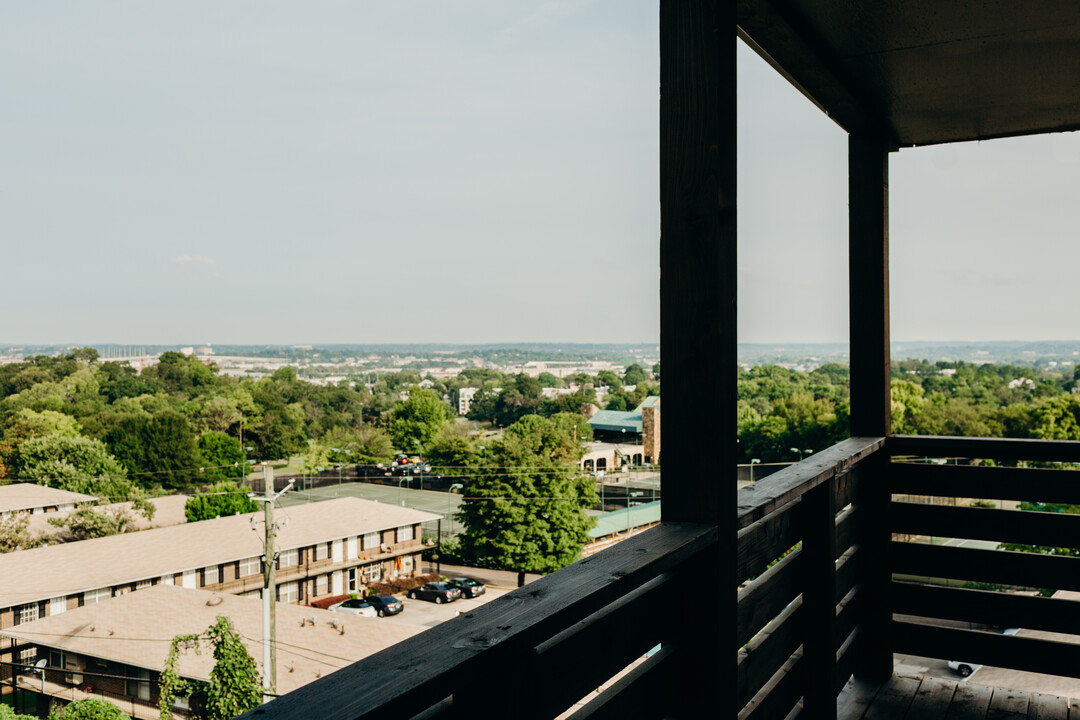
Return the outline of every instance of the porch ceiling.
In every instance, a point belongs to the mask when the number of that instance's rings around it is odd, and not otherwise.
[[[878,131],[900,147],[1080,129],[1080,4],[1072,0],[951,0],[882,0],[870,3],[847,0],[738,0],[738,19],[741,37],[847,131]]]

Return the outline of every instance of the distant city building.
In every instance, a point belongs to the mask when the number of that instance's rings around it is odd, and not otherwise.
[[[608,442],[641,445],[642,462],[659,464],[660,452],[660,396],[649,396],[633,411],[598,410],[590,415],[588,423],[592,429],[596,440]]]
[[[470,409],[471,403],[474,396],[480,389],[470,387],[468,388],[461,388],[458,392],[458,415],[467,415]]]

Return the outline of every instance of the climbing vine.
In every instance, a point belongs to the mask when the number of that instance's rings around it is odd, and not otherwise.
[[[198,635],[194,634],[176,635],[170,643],[170,650],[159,678],[159,720],[171,720],[174,701],[179,694],[186,694],[189,689],[189,683],[181,679],[178,673],[179,656],[181,647],[192,648],[199,654]]]
[[[203,699],[205,707],[192,708],[196,716],[208,720],[228,720],[260,704],[262,697],[262,683],[255,662],[227,617],[218,616],[204,634],[175,635],[170,645],[170,651],[159,679],[160,698],[159,702],[160,720],[171,720],[174,700],[178,695],[198,693]],[[200,639],[212,643],[215,662],[209,683],[190,683],[180,678],[178,671],[180,652],[185,649],[194,649],[197,655],[201,652]]]

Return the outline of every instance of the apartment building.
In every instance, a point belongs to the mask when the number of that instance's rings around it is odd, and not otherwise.
[[[0,555],[0,578],[4,578],[0,601],[0,631],[156,585],[171,585],[237,595],[258,596],[263,586],[263,524],[261,512],[142,531]],[[359,591],[368,583],[413,572],[420,565],[421,524],[440,516],[393,505],[348,497],[274,511],[279,530],[277,537],[277,600],[287,603],[307,603],[321,596]],[[0,662],[13,651],[10,641],[0,639]]]
[[[20,643],[24,649],[23,671],[7,675],[5,682],[28,694],[43,696],[44,702],[31,703],[45,708],[53,699],[67,702],[91,696],[111,701],[132,717],[150,720],[159,718],[159,677],[169,652],[171,638],[179,634],[203,634],[219,615],[229,618],[262,673],[262,603],[255,599],[160,584],[152,588],[3,630],[0,634]],[[284,694],[423,631],[422,627],[373,618],[358,617],[284,603],[277,606],[277,690]],[[180,654],[177,673],[188,681],[208,681],[214,663],[213,654],[204,646],[198,655],[192,649]],[[174,716],[186,717],[190,709],[187,697],[179,697],[174,704]]]
[[[36,515],[77,509],[81,504],[91,503],[97,499],[92,496],[31,483],[18,483],[0,486],[0,521],[22,515]]]

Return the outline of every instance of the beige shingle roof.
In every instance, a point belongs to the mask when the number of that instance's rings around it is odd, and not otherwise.
[[[131,510],[132,502],[116,503],[96,506],[94,511],[101,512],[127,511],[135,520],[135,529],[140,530],[178,525],[187,522],[184,510],[188,496],[182,495],[171,495],[147,500],[156,507],[153,519],[148,521],[142,514]],[[49,520],[66,517],[75,511],[60,511],[29,516],[28,528],[32,534],[49,536],[51,542],[54,538],[63,541],[70,538],[70,533],[51,524]]]
[[[172,637],[179,634],[203,633],[220,614],[229,617],[262,672],[262,600],[165,585],[157,586],[0,631],[2,635],[53,648],[157,671],[163,669]],[[306,607],[277,603],[278,691],[283,694],[422,631],[421,627],[402,624],[387,619],[365,618]],[[178,669],[182,677],[208,680],[213,663],[212,653],[205,644],[200,655],[188,650],[182,655]],[[315,625],[300,626],[301,618],[316,618]],[[329,624],[332,620],[345,629],[344,635]]]
[[[49,507],[69,503],[83,502],[94,500],[93,496],[63,490],[30,483],[20,483],[0,486],[0,513],[44,507]]]
[[[0,608],[123,584],[256,556],[262,554],[262,516],[260,512],[9,553],[0,555]],[[275,543],[279,550],[304,547],[324,542],[436,519],[439,515],[351,497],[275,510],[276,522],[283,525]],[[254,516],[258,532],[251,531]]]

